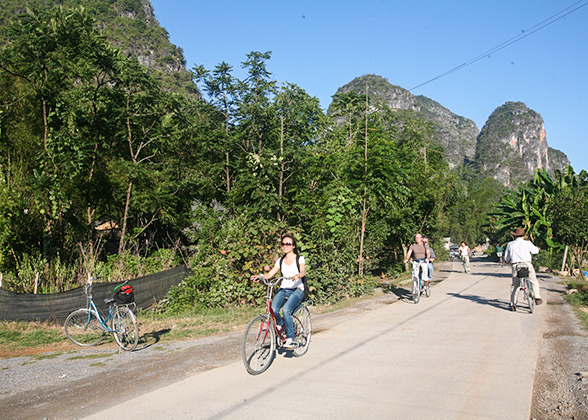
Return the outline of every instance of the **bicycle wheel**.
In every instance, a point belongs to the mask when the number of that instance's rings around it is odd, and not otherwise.
[[[416,305],[419,302],[420,298],[420,294],[419,279],[414,277],[413,276],[412,283],[412,289],[413,301]]]
[[[528,303],[529,307],[530,313],[533,313],[535,304],[534,295],[533,291],[532,286],[528,279],[525,279],[525,297]]]
[[[64,326],[66,336],[74,343],[80,346],[94,346],[101,342],[104,338],[105,332],[100,323],[96,312],[86,309],[78,309],[70,314],[66,319]]]
[[[431,293],[431,284],[429,280],[429,285],[425,287],[425,295],[427,298],[430,297]]]
[[[293,312],[295,333],[295,346],[293,350],[293,355],[297,357],[303,356],[308,350],[310,342],[312,330],[311,317],[309,309],[305,305],[301,305]]]
[[[242,359],[248,373],[255,375],[260,374],[269,368],[275,356],[276,343],[275,332],[268,319],[267,315],[259,315],[251,320],[247,326],[243,337],[242,348]]]
[[[139,337],[139,331],[136,319],[132,311],[127,307],[121,307],[113,308],[113,315],[111,328],[114,332],[114,337],[120,348],[126,351],[131,351],[135,349],[138,343]]]

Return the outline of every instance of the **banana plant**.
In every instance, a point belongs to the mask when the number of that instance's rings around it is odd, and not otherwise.
[[[504,234],[517,227],[523,227],[530,240],[553,247],[557,245],[552,238],[552,211],[551,206],[557,187],[545,169],[537,169],[531,181],[519,187],[517,192],[510,191],[494,206],[495,210],[488,215],[494,220],[493,225],[499,234]]]

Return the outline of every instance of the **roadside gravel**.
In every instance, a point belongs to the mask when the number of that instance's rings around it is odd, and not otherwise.
[[[588,420],[588,334],[575,315],[573,309],[563,298],[568,288],[560,283],[560,278],[544,275],[540,277],[543,292],[546,296],[549,310],[538,361],[535,379],[532,409],[532,419],[543,420]]]

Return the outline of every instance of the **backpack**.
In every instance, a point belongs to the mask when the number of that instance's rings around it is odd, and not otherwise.
[[[520,278],[527,278],[529,275],[529,269],[526,267],[519,267],[521,268],[517,268],[517,277]]]
[[[129,304],[134,302],[134,294],[132,286],[126,282],[119,285],[114,288],[114,293],[113,297],[116,303],[121,304]]]
[[[305,276],[301,278],[304,286],[303,295],[302,301],[306,301],[309,296],[309,289],[307,276]],[[297,253],[296,258],[296,262],[297,268],[300,274],[299,256]],[[280,272],[282,269],[282,263],[284,259],[284,257],[283,256],[280,260],[279,267],[280,265]]]

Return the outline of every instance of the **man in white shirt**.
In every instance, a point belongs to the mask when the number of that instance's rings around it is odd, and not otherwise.
[[[534,292],[536,305],[540,305],[543,301],[540,296],[540,289],[532,262],[532,254],[538,254],[540,248],[536,247],[532,242],[524,239],[525,232],[523,227],[517,227],[514,232],[510,232],[516,239],[509,243],[506,248],[504,259],[506,262],[512,264],[512,279],[510,305],[510,311],[516,311],[516,301],[520,284],[520,280],[517,276],[517,267],[526,267],[529,272],[528,277]]]

